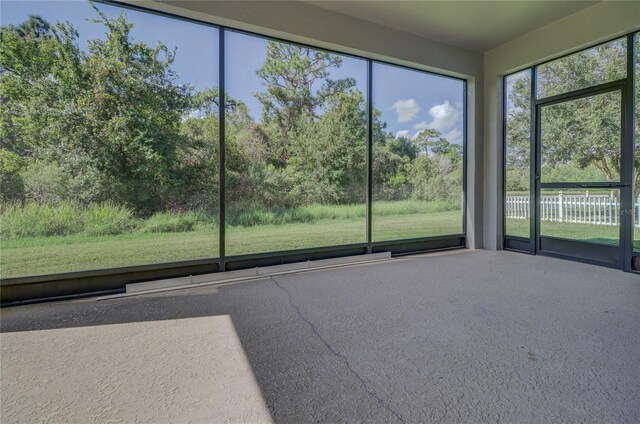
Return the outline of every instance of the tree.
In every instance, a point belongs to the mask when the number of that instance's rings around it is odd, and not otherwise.
[[[288,158],[288,137],[297,131],[305,122],[315,120],[319,109],[336,94],[346,91],[355,85],[354,79],[345,79],[334,81],[328,78],[330,69],[340,67],[342,63],[341,57],[317,50],[291,44],[269,41],[267,47],[267,52],[264,64],[256,73],[263,81],[267,91],[255,94],[263,106],[262,124],[269,135],[269,149],[273,159],[280,165],[284,165]],[[319,88],[314,86],[319,82],[323,82]]]
[[[363,203],[366,196],[366,131],[367,116],[363,95],[358,91],[346,91],[334,95],[326,106],[323,114],[314,122],[308,122],[298,134],[292,143],[288,168],[294,182],[291,196],[295,197],[298,204],[322,203],[328,204]]]
[[[602,179],[611,182],[619,179],[621,162],[620,139],[620,96],[613,92],[544,107],[542,115],[542,155],[543,167],[547,176],[551,170],[563,168],[568,172],[571,167],[585,171],[583,175],[590,175],[589,168],[600,170]],[[540,97],[562,93],[602,82],[624,78],[626,66],[626,49],[623,41],[615,41],[538,67],[538,88]],[[507,165],[516,168],[529,168],[529,83],[529,78],[519,78],[513,86],[510,99],[514,106],[507,117]],[[640,182],[640,153],[636,158],[636,188]]]
[[[69,23],[49,24],[36,16],[19,26],[9,25],[1,29],[3,47],[0,62],[0,88],[3,94],[2,148],[25,159],[25,165],[36,159],[57,163],[71,176],[97,175],[101,186],[96,196],[88,201],[115,199],[132,207],[141,215],[163,208],[168,194],[179,181],[175,171],[180,143],[180,125],[190,105],[191,87],[176,83],[176,76],[171,68],[176,53],[161,44],[153,46],[132,40],[130,33],[133,25],[128,22],[124,13],[111,20],[94,6],[98,18],[92,22],[106,27],[105,39],[90,40],[85,52],[79,47],[77,30]]]
[[[415,136],[414,142],[418,149],[422,150],[425,155],[429,156],[429,150],[441,135],[441,133],[434,129],[429,128],[421,131]]]

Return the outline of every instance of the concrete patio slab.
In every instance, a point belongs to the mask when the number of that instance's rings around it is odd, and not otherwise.
[[[175,423],[180,422],[269,423],[271,418],[229,316],[208,317],[131,323],[0,334],[2,356],[1,375],[2,398],[1,415],[3,424],[37,422],[60,423]]]
[[[214,423],[235,419],[231,412],[259,398],[247,388],[248,398],[234,396],[226,413],[213,398],[221,391],[233,397],[235,381],[228,378],[229,367],[220,358],[209,317],[228,316],[242,349],[232,348],[229,355],[245,355],[269,414],[275,423],[327,423],[350,422],[385,423],[640,423],[640,277],[607,268],[554,259],[507,252],[476,251],[393,259],[377,263],[287,275],[225,286],[196,288],[100,301],[89,299],[1,309],[3,424],[11,409],[27,404],[34,417],[50,409],[74,416],[86,415],[88,401],[79,397],[82,391],[116,399],[139,417],[180,417],[185,403]],[[146,380],[152,396],[123,396],[134,388],[113,384],[84,365],[103,361],[102,336],[109,340],[107,368],[124,369],[117,355],[130,355],[126,362],[153,369],[164,363],[177,364],[177,375],[191,375],[193,387],[177,385],[193,402],[170,402],[175,384],[152,384],[154,380]],[[153,338],[163,337],[157,320],[184,324],[184,335],[157,348],[160,354],[151,355],[151,341],[125,349],[132,336],[120,340],[111,332],[117,323],[147,341],[145,323],[151,322]],[[73,358],[46,363],[46,357],[32,351],[24,356],[4,353],[6,335],[14,346],[37,348],[42,337]],[[57,378],[72,378],[77,386],[65,384],[49,406],[27,398],[34,387],[54,383]],[[37,376],[61,366],[74,370],[77,376],[57,375],[48,383]],[[117,410],[89,409],[100,418],[116,416]],[[63,342],[67,334],[84,335],[70,346]],[[267,418],[257,405],[247,417]],[[198,326],[186,325],[197,317],[204,318]],[[4,381],[19,380],[25,384],[5,386]],[[101,383],[90,392],[90,381]],[[251,418],[241,417],[234,422],[244,423]]]

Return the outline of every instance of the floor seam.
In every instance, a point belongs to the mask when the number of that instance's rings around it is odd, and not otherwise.
[[[367,383],[351,366],[347,358],[332,347],[319,332],[313,323],[303,315],[300,309],[294,302],[290,292],[275,279],[274,277],[269,278],[282,290],[287,294],[289,304],[294,308],[299,318],[308,325],[313,333],[335,357],[340,358],[347,368],[362,385],[368,394],[381,406],[388,411],[402,423],[406,423],[405,422],[401,415],[390,407],[378,396],[376,392],[370,389]]]

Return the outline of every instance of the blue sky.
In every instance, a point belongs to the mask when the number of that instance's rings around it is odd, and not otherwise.
[[[463,83],[458,80],[392,66],[375,63],[373,69],[373,104],[381,111],[383,120],[387,122],[389,131],[395,134],[412,137],[422,129],[433,128],[439,131],[452,142],[462,143],[463,119]],[[208,26],[126,9],[128,20],[136,25],[131,34],[134,38],[152,44],[161,42],[170,47],[177,47],[177,54],[173,69],[178,74],[180,82],[192,84],[197,90],[217,85],[218,73],[218,34],[216,29]],[[261,112],[260,105],[253,94],[264,90],[261,79],[254,72],[262,66],[266,53],[267,39],[229,31],[226,37],[226,85],[229,95],[246,103],[253,117],[259,119]],[[78,29],[82,45],[86,45],[86,40],[104,37],[104,28],[100,25],[88,22],[86,18],[95,18],[95,13],[86,1],[21,1],[3,0],[0,4],[0,21],[2,25],[22,23],[30,14],[39,15],[51,23],[58,21],[69,21]],[[365,93],[366,81],[366,61],[344,56],[341,68],[331,70],[329,78],[336,79],[350,77],[356,79],[356,87]],[[123,9],[112,6],[97,4],[98,8],[110,17],[115,17]]]

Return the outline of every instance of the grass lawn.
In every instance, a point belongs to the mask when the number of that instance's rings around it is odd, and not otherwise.
[[[157,263],[194,259],[218,257],[217,229],[209,228],[190,232],[172,233],[136,233],[123,235],[92,237],[84,235],[14,239],[3,241],[0,253],[0,267],[2,277],[11,277]],[[227,232],[227,254],[232,255],[287,250],[365,242],[365,222],[363,218],[353,218],[280,225],[259,225],[251,227],[228,227]],[[460,211],[407,215],[388,215],[373,219],[373,236],[376,241],[433,236],[463,232]]]
[[[541,235],[546,236],[573,239],[583,241],[615,245],[619,244],[619,233],[620,229],[618,226],[592,225],[572,223],[544,222],[541,223]],[[529,221],[525,220],[507,219],[506,224],[507,234],[514,236],[529,237]],[[640,230],[635,231],[634,250],[640,252]]]
[[[217,228],[207,228],[189,232],[167,233],[137,233],[112,236],[91,237],[84,235],[14,239],[2,241],[0,253],[0,272],[3,277],[11,277],[106,268],[218,257]],[[365,222],[363,218],[355,217],[350,219],[329,219],[312,222],[281,225],[258,225],[251,227],[228,227],[227,232],[227,255],[234,255],[308,248],[365,242]],[[373,226],[374,241],[381,241],[452,234],[463,232],[460,211],[422,213],[374,217]],[[552,236],[611,244],[618,244],[618,227],[562,223],[552,223],[544,222],[543,234]],[[510,235],[528,236],[528,222],[523,220],[507,220],[507,226]],[[640,250],[640,230],[636,233],[635,250]]]

